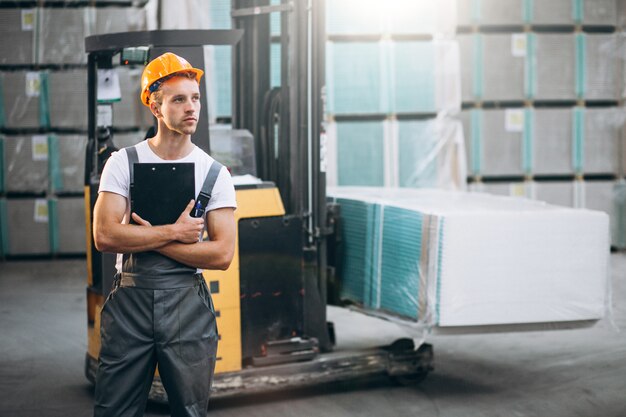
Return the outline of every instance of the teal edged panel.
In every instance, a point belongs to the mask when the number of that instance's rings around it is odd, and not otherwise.
[[[217,45],[212,47],[214,52],[213,54],[214,58],[213,66],[215,87],[216,89],[216,109],[209,109],[209,111],[214,111],[216,117],[230,117],[232,113],[232,46]]]
[[[583,22],[584,18],[584,8],[583,6],[584,0],[572,0],[572,18],[574,22],[580,24]]]
[[[47,71],[41,71],[40,74],[40,89],[39,112],[39,121],[40,127],[45,128],[50,128],[49,98],[49,75]]]
[[[50,252],[57,255],[59,246],[58,216],[57,209],[57,201],[54,197],[48,200],[48,215],[49,237]]]
[[[528,99],[532,99],[536,96],[537,90],[537,69],[536,46],[536,34],[532,33],[527,33],[526,55],[524,64],[525,90],[525,97]]]
[[[232,5],[231,0],[209,0],[208,10],[209,20],[210,29],[232,29],[231,10]]]
[[[364,289],[364,305],[371,308],[379,309],[380,301],[380,277],[382,272],[380,265],[381,261],[382,239],[382,230],[383,223],[382,218],[385,208],[379,204],[370,204],[371,208],[369,212],[369,221],[367,229],[368,233],[368,239],[369,243],[366,249],[366,277]]]
[[[400,187],[421,188],[432,187],[437,188],[438,160],[439,150],[441,146],[441,136],[437,131],[435,118],[428,120],[402,120],[398,121],[398,179]]]
[[[52,134],[48,136],[48,170],[50,191],[54,193],[55,192],[63,190],[63,179],[61,173],[60,160],[60,156],[58,138],[56,135]]]
[[[573,136],[572,153],[572,165],[576,174],[582,174],[584,167],[584,153],[585,131],[585,109],[582,107],[575,107],[573,110],[573,123],[572,132]]]
[[[523,7],[522,14],[524,23],[529,24],[531,24],[533,20],[534,16],[534,0],[524,0],[522,6]]]
[[[272,43],[270,49],[270,88],[280,87],[281,83],[281,43]]]
[[[416,211],[387,206],[383,216],[381,266],[380,271],[380,297],[379,308],[402,316],[417,320],[419,319],[420,264],[420,255],[422,251],[422,234],[423,214]]]
[[[533,156],[534,152],[534,109],[530,108],[526,108],[524,111],[524,126],[522,144],[522,163],[524,172],[529,175],[532,173],[534,166]]]
[[[340,295],[342,299],[350,300],[354,302],[368,304],[371,300],[371,286],[372,256],[374,217],[374,209],[373,204],[357,200],[338,198],[337,202],[341,207],[341,217],[340,230],[342,241],[342,261],[338,272],[340,283]]]
[[[482,133],[483,127],[483,111],[480,109],[471,109],[471,127],[470,136],[471,158],[471,173],[474,175],[481,175],[482,171],[483,139]]]
[[[484,94],[484,43],[482,34],[473,34],[473,63],[472,61],[473,68],[472,93],[475,99],[480,100]]]
[[[389,43],[389,48],[391,52],[387,55],[383,53],[383,63],[388,62],[392,63],[388,76],[383,72],[383,77],[392,81],[387,83],[393,87],[387,89],[383,82],[382,87],[391,93],[388,101],[392,113],[437,113],[436,92],[435,88],[436,82],[435,43],[429,41],[402,41]],[[388,108],[383,101],[382,108]],[[386,98],[385,93],[381,97]]]
[[[338,185],[371,186],[384,186],[384,126],[382,121],[357,121],[353,122],[337,122],[337,167]]]
[[[583,98],[586,92],[587,77],[586,64],[586,35],[582,33],[575,34],[575,58],[576,62],[575,83],[575,93],[578,98]]]
[[[472,1],[471,16],[471,22],[475,24],[479,24],[481,22],[482,16],[482,1],[480,0],[470,0]]]

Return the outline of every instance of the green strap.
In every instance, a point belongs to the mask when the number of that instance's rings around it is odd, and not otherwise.
[[[476,24],[480,23],[481,19],[481,14],[482,4],[481,0],[472,0],[471,21]]]
[[[49,238],[50,250],[52,254],[57,254],[59,245],[58,230],[57,199],[48,199],[48,218],[49,234]]]
[[[63,179],[61,174],[60,161],[60,156],[58,144],[58,138],[55,134],[48,135],[48,159],[49,179],[49,184],[51,192],[55,192],[63,189]]]
[[[39,118],[40,126],[44,128],[50,128],[49,102],[49,81],[48,72],[40,72],[40,86],[39,109]]]
[[[522,156],[523,160],[522,163],[524,172],[529,175],[532,173],[534,165],[533,155],[534,145],[534,109],[526,108],[524,111],[524,125],[522,145]]]
[[[572,17],[575,23],[582,23],[584,19],[584,12],[583,1],[585,0],[572,0]]]
[[[482,109],[473,109],[471,112],[471,126],[470,139],[471,141],[470,145],[471,149],[471,170],[473,175],[480,175],[482,170],[482,157],[483,153],[482,151],[483,145],[482,137],[483,115]]]
[[[483,58],[484,42],[482,34],[475,34],[473,38],[473,92],[474,98],[478,99],[482,99],[484,92],[484,83]]]
[[[575,35],[575,43],[576,75],[576,84],[575,88],[576,90],[576,94],[578,98],[583,98],[586,92],[586,37],[584,33],[579,33]]]
[[[8,226],[7,215],[6,198],[0,198],[0,255],[4,256],[8,254],[9,250],[8,239]]]
[[[5,109],[4,102],[4,94],[3,90],[4,78],[4,73],[0,73],[0,128],[4,127],[6,123]]]
[[[572,131],[573,133],[572,156],[572,165],[576,174],[582,174],[584,165],[584,152],[585,130],[585,109],[582,107],[575,107],[573,111],[573,127]]]
[[[525,65],[525,75],[524,73],[525,81],[525,95],[527,99],[533,99],[536,95],[537,88],[536,77],[537,68],[536,67],[536,34],[532,33],[527,33],[527,39]]]
[[[523,19],[524,23],[528,24],[532,23],[534,15],[534,0],[524,0],[523,5]]]

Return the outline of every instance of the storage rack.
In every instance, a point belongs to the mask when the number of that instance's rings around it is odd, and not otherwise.
[[[144,6],[147,1],[0,1],[0,32],[3,36],[0,44],[0,173],[0,258],[82,256],[85,252],[85,213],[83,196],[84,160],[87,131],[87,56],[84,51],[84,37],[92,34],[145,29],[147,22]],[[132,104],[131,93],[139,88],[139,72],[126,67],[119,71],[122,101],[113,105],[114,116],[119,123],[113,130],[122,146],[138,141],[144,135],[140,130],[151,123],[139,107]]]
[[[614,248],[626,248],[626,198],[624,140],[624,63],[619,51],[623,48],[623,2],[615,0],[557,0],[549,2],[536,2],[529,0],[459,0],[459,39],[462,46],[462,68],[464,84],[462,118],[464,122],[469,171],[468,180],[471,189],[536,198],[560,205],[603,210],[611,216]],[[555,63],[560,59],[562,66],[550,65],[551,53]],[[489,60],[490,55],[501,57],[498,61]],[[543,82],[544,94],[536,87]],[[504,53],[507,48],[511,50],[509,57]],[[543,41],[543,51],[537,49]],[[547,83],[551,75],[553,83]]]

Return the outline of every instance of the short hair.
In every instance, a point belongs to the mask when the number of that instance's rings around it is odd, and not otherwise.
[[[156,81],[153,85],[157,84],[156,88],[150,95],[150,102],[156,102],[160,105],[162,102],[162,94],[163,96],[162,87],[163,83],[168,80],[175,77],[181,77],[196,80],[196,74],[191,71],[182,71],[176,72],[168,75]]]

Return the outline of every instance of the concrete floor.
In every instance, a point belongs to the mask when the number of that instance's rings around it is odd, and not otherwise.
[[[458,336],[432,336],[427,339],[435,348],[435,370],[420,385],[407,387],[394,385],[386,377],[280,393],[212,401],[209,415],[258,417],[271,416],[420,416],[471,417],[490,416],[611,417],[626,416],[626,334],[617,329],[626,329],[626,254],[612,254],[613,298],[613,324],[605,321],[590,329]],[[0,417],[90,416],[92,412],[93,389],[83,376],[83,360],[86,347],[85,260],[73,260],[0,262]],[[167,406],[150,404],[145,416],[169,416]],[[399,330],[380,322],[380,338],[394,337]],[[355,333],[355,326],[342,328],[336,324],[339,341],[349,333]],[[368,343],[376,343],[377,339],[369,337]]]

